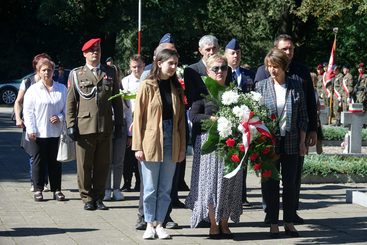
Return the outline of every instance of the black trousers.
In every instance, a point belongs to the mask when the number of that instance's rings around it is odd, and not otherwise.
[[[36,141],[37,146],[33,151],[32,155],[34,157],[32,165],[32,178],[35,191],[43,191],[45,183],[47,183],[47,170],[50,184],[50,190],[53,192],[57,191],[61,191],[61,185],[62,165],[56,160],[58,151],[59,137],[53,137],[51,138],[37,138]]]
[[[136,183],[135,186],[139,186],[140,184],[140,177],[138,163],[137,159],[135,157],[135,152],[131,150],[131,147],[127,147],[125,153],[124,165],[123,170],[124,187],[132,188],[131,187],[131,186],[133,174],[134,172],[135,174]]]
[[[296,200],[295,209],[295,213],[296,215],[296,211],[299,210],[299,203],[300,195],[301,183],[302,173],[304,162],[304,156],[299,156],[299,161],[297,166],[296,183]]]
[[[282,197],[283,205],[283,221],[289,223],[293,222],[294,218],[296,201],[296,176],[300,158],[299,155],[293,155],[281,154],[276,166],[279,171],[281,166],[281,175],[283,187]],[[262,187],[263,199],[266,205],[266,212],[270,220],[271,224],[278,224],[279,216],[280,197],[279,190],[280,192],[279,181],[273,179],[269,179],[269,180],[262,182]]]

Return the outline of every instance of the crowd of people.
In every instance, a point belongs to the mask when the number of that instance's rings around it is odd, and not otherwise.
[[[62,201],[67,199],[61,191],[62,167],[56,159],[59,139],[64,124],[68,135],[76,144],[77,181],[84,210],[108,210],[103,201],[120,201],[124,199],[123,191],[140,191],[137,230],[144,230],[143,239],[170,239],[167,229],[179,227],[171,216],[172,207],[186,207],[192,210],[191,227],[208,227],[210,239],[233,239],[228,220],[238,223],[244,205],[251,205],[247,200],[246,185],[247,170],[240,171],[232,178],[224,178],[224,161],[216,152],[201,155],[201,147],[209,135],[201,124],[205,120],[216,120],[217,106],[207,99],[208,90],[201,76],[209,76],[221,87],[235,86],[244,93],[256,91],[263,95],[268,112],[279,117],[279,132],[272,132],[278,138],[279,156],[276,166],[281,174],[284,230],[286,235],[296,237],[300,235],[294,226],[305,222],[298,214],[302,168],[308,145],[313,147],[318,141],[320,124],[317,116],[321,99],[325,105],[334,100],[336,121],[340,120],[337,113],[352,100],[366,104],[366,87],[367,79],[361,63],[358,80],[354,83],[346,65],[343,69],[344,77],[339,72],[340,66],[333,67],[334,79],[326,82],[321,66],[317,66],[318,78],[308,68],[294,60],[294,44],[291,36],[283,34],[278,36],[265,58],[264,63],[256,72],[241,66],[241,50],[239,42],[234,38],[225,46],[223,55],[219,53],[220,49],[217,37],[205,34],[200,40],[197,47],[202,59],[185,68],[182,77],[176,76],[180,53],[176,50],[171,33],[163,36],[154,52],[152,63],[146,66],[140,55],[132,55],[129,61],[130,74],[124,78],[111,57],[101,64],[101,38],[91,39],[82,46],[81,51],[85,59],[85,64],[72,70],[67,81],[67,87],[51,79],[56,65],[46,53],[35,55],[33,62],[35,76],[23,81],[14,107],[17,127],[23,127],[22,146],[29,155],[31,170],[31,182],[34,189],[34,201],[42,201],[44,188],[48,180],[55,200]],[[279,238],[280,181],[273,179],[261,183],[265,221],[269,226],[270,238]],[[189,190],[184,180],[187,145],[193,145],[193,158],[190,191],[184,204],[178,200],[178,190]],[[108,99],[122,90],[137,94],[135,99]],[[131,188],[133,174],[135,178],[135,187]]]

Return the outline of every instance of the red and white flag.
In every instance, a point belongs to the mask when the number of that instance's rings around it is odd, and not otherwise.
[[[335,53],[336,49],[336,36],[335,36],[333,44],[329,61],[328,66],[327,72],[325,72],[323,79],[323,88],[327,95],[327,97],[330,97],[331,93],[331,92],[327,87],[327,86],[331,81],[331,80],[335,75],[332,68],[334,64]]]

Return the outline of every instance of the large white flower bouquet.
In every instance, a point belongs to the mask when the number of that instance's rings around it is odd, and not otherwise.
[[[263,102],[262,95],[256,92],[242,93],[236,88],[220,86],[217,82],[208,77],[202,78],[208,89],[209,93],[208,99],[216,103],[219,109],[215,116],[217,117],[217,121],[207,120],[203,121],[203,128],[208,130],[208,140],[202,145],[202,154],[207,154],[216,151],[224,160],[225,178],[231,178],[249,163],[251,167],[255,170],[256,174],[264,179],[272,178],[279,179],[279,174],[274,164],[278,157],[274,150],[275,146],[275,138],[272,133],[278,131],[278,119],[273,115],[268,115],[268,111]]]

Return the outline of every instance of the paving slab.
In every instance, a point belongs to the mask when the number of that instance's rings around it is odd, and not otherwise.
[[[52,193],[48,192],[44,195],[47,201],[38,203],[33,200],[33,194],[29,191],[30,185],[29,181],[27,156],[19,147],[20,130],[14,127],[10,119],[11,108],[0,106],[0,245],[17,244],[53,244],[57,245],[70,244],[204,244],[349,244],[367,244],[367,208],[359,205],[346,202],[346,190],[361,190],[367,188],[367,183],[349,184],[332,184],[302,185],[301,196],[301,209],[298,213],[306,220],[305,224],[296,226],[302,236],[298,238],[290,238],[282,234],[280,240],[269,239],[269,227],[263,224],[264,214],[262,210],[261,199],[260,180],[255,176],[250,174],[247,181],[248,191],[248,199],[253,206],[243,208],[243,214],[238,224],[230,223],[230,227],[235,236],[233,240],[226,240],[214,241],[208,239],[208,228],[190,229],[190,222],[191,211],[187,209],[173,209],[172,218],[180,224],[180,229],[168,231],[172,236],[171,240],[164,241],[160,240],[146,241],[142,239],[143,231],[137,231],[134,227],[137,215],[139,192],[126,192],[124,201],[118,201],[104,202],[110,209],[106,211],[84,211],[77,188],[75,162],[63,164],[63,191],[68,200],[64,202],[57,202],[52,199]],[[188,156],[188,160],[186,172],[186,182],[190,184],[192,156]],[[189,192],[179,192],[180,198],[183,202]]]

